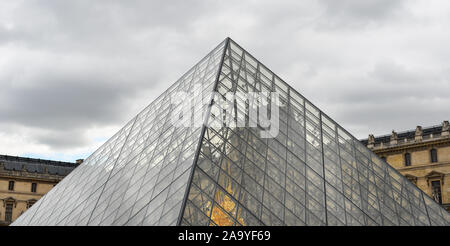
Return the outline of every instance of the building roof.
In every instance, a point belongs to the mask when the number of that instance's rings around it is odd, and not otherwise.
[[[3,165],[4,170],[17,171],[25,171],[33,173],[46,173],[56,175],[60,175],[64,176],[68,174],[80,164],[69,162],[65,162],[39,159],[23,157],[3,155],[0,155],[0,164],[4,164]]]
[[[442,131],[442,125],[435,125],[437,126],[432,126],[424,128],[422,128],[423,134],[421,135],[425,136],[433,134],[434,135],[440,135]],[[414,139],[416,130],[414,128],[413,130],[409,130],[400,132],[397,133],[398,139],[398,140],[407,139]],[[384,135],[378,136],[373,137],[375,138],[375,143],[373,144],[385,143],[389,143],[391,138],[392,134],[388,134]],[[364,139],[361,139],[360,142],[367,146],[368,142],[368,138]]]

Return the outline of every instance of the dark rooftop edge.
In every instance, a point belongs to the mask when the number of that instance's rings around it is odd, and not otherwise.
[[[34,158],[24,157],[15,156],[5,155],[0,155],[0,161],[7,161],[20,162],[42,164],[46,164],[58,166],[62,166],[75,167],[80,165],[74,162],[67,162],[50,160]]]

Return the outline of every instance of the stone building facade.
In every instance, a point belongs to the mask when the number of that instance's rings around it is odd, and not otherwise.
[[[12,222],[44,195],[76,167],[83,161],[78,159],[77,163],[63,162],[37,159],[11,156],[4,155],[0,155],[0,225],[8,225]]]
[[[376,137],[370,134],[368,138],[360,141],[380,157],[385,160],[402,174],[415,184],[422,190],[450,212],[450,127],[448,121],[444,121],[441,125],[423,128],[418,125],[415,130],[406,131],[397,133],[393,130],[391,134]]]

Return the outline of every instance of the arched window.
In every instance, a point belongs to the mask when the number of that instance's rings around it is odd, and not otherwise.
[[[432,158],[430,158],[432,163],[437,162],[438,162],[437,154],[437,150],[433,148],[433,149],[430,150],[430,157]]]
[[[33,199],[31,199],[27,201],[27,210],[29,208],[34,204],[35,204],[37,200]]]
[[[405,153],[404,157],[405,159],[405,166],[411,166],[411,157],[410,153]]]

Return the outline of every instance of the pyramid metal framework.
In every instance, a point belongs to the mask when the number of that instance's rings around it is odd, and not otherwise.
[[[34,205],[15,221],[13,225],[370,225],[450,225],[450,215],[438,204],[363,145],[355,138],[232,40],[227,38],[95,152]],[[224,96],[227,92],[278,92],[281,105],[279,109],[279,133],[272,138],[260,138],[260,127],[220,127],[214,126],[186,127],[174,126],[169,118],[172,113],[176,115],[189,104],[194,111],[207,112],[203,117],[193,120],[212,123],[219,119],[216,113],[222,110],[222,106],[208,93],[201,94],[208,104],[192,103],[192,98],[187,98],[177,104],[171,104],[170,98],[178,92],[196,92],[195,84],[201,84],[204,92],[217,92]],[[240,112],[248,119],[247,112]]]

